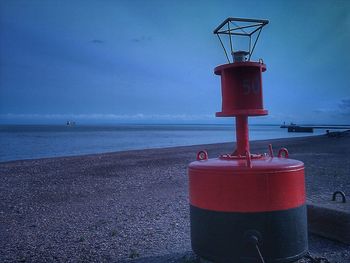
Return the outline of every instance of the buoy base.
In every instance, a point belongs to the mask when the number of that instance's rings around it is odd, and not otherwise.
[[[257,262],[258,256],[256,249],[249,241],[249,237],[252,235],[256,236],[258,240],[258,245],[265,262],[293,262],[303,257],[308,252],[306,209],[305,205],[295,208],[280,211],[249,213],[223,212],[212,211],[199,208],[192,205],[190,206],[192,250],[200,257],[215,262],[229,263],[230,262]]]

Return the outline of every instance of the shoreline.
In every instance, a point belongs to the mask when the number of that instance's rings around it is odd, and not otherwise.
[[[104,261],[121,261],[191,251],[189,221],[187,168],[189,163],[195,160],[197,151],[207,149],[210,159],[233,151],[234,143],[224,143],[128,151],[89,155],[12,161],[0,163],[0,229],[2,237],[0,241],[0,262],[73,261],[99,262]],[[289,150],[290,158],[300,160],[305,163],[307,199],[318,203],[327,202],[335,189],[350,193],[349,169],[350,165],[350,137],[311,136],[282,139],[251,141],[251,153],[268,152],[268,144],[272,143],[275,154],[282,145]],[[349,253],[342,254],[325,249],[317,252],[321,256],[327,256],[341,262],[342,257],[348,259]],[[346,251],[350,251],[350,246],[336,244]]]
[[[207,146],[225,145],[230,144],[235,145],[237,141],[233,141],[229,142],[221,142],[205,144],[183,145],[173,146],[159,147],[145,148],[125,150],[116,151],[102,152],[82,154],[72,155],[65,155],[51,156],[36,158],[18,159],[1,161],[0,159],[0,164],[14,162],[31,161],[48,159],[59,158],[66,158],[85,157],[103,155],[110,154],[114,154],[126,152],[135,152],[153,150],[167,149],[188,147]],[[284,141],[302,139],[310,138],[311,137],[315,137],[326,136],[326,134],[319,134],[315,135],[304,136],[290,137],[286,137],[280,138],[266,139],[250,140],[250,144],[252,143],[263,142],[267,142],[265,143],[276,141]],[[268,150],[265,151],[268,152]]]
[[[45,125],[43,127],[31,125],[25,128],[11,126],[5,129],[0,129],[0,163],[11,161],[74,156],[109,153],[135,150],[154,149],[158,149],[166,147],[189,146],[208,144],[232,142],[235,140],[234,125],[175,125],[153,125],[89,126],[72,126],[72,127]],[[276,125],[251,125],[251,129],[249,135],[252,140],[268,140],[301,137],[311,137],[325,134],[326,130],[321,129],[313,131],[315,133],[290,133]]]

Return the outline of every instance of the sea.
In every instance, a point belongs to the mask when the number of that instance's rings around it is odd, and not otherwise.
[[[64,125],[0,125],[0,162],[27,159],[33,159],[50,157],[69,156],[100,153],[157,148],[192,145],[231,142],[235,141],[235,128],[233,125],[219,124],[166,124],[160,125],[150,124],[146,125],[140,124],[134,124],[132,125],[74,125],[70,126]],[[249,132],[250,140],[256,140],[305,136],[310,136],[324,134],[326,130],[320,129],[315,129],[313,133],[288,133],[287,129],[283,129],[278,125],[249,125]]]

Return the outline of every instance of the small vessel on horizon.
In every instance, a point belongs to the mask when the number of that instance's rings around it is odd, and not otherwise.
[[[67,121],[66,124],[66,126],[75,126],[76,124],[76,122],[74,121]]]

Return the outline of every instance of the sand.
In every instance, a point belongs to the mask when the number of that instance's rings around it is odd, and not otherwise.
[[[209,157],[216,157],[220,154],[233,152],[234,143],[208,145],[155,149],[69,157],[17,161],[0,163],[0,262],[113,262],[134,259],[138,262],[164,262],[170,261],[170,257],[181,258],[191,252],[188,198],[187,165],[195,159],[196,153],[205,148],[209,153]],[[290,158],[302,160],[306,167],[307,198],[313,202],[322,202],[329,199],[333,191],[338,190],[350,193],[350,137],[330,138],[323,136],[310,137],[251,142],[252,153],[267,152],[268,143],[272,143],[276,151],[281,146],[289,148]],[[350,247],[336,243],[327,243],[327,248],[314,252],[339,261],[348,260]]]

